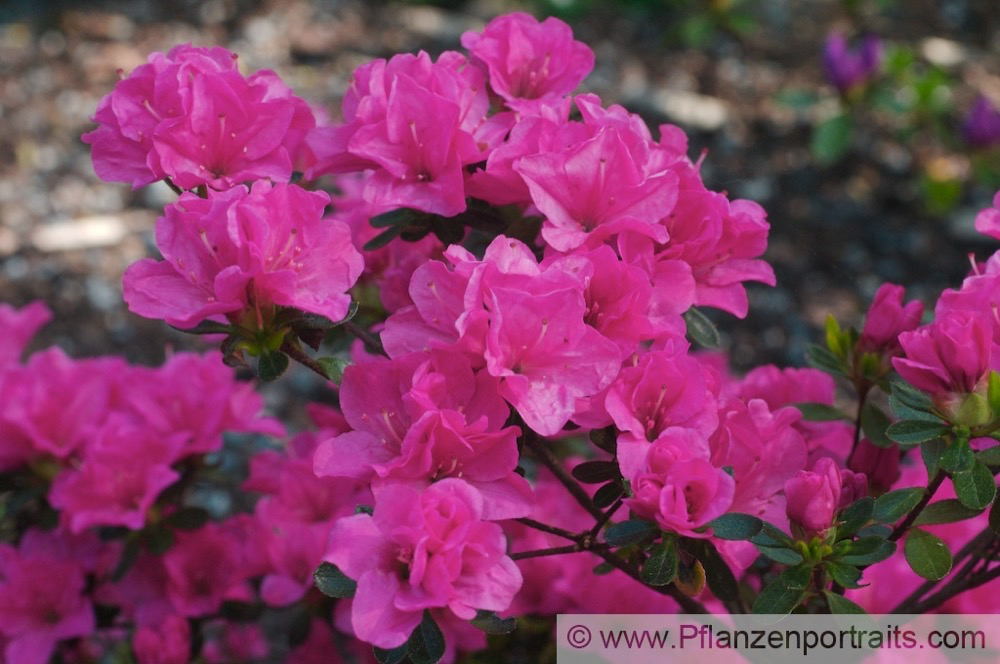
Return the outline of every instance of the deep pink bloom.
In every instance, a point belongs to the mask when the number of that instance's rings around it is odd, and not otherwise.
[[[403,644],[420,621],[425,609],[446,607],[460,619],[470,620],[478,609],[504,611],[523,582],[517,567],[506,554],[506,540],[499,525],[482,521],[482,496],[463,480],[448,478],[421,491],[405,485],[388,485],[378,493],[374,516],[360,514],[340,520],[334,526],[326,559],[359,583],[352,605],[352,627],[358,637],[379,647],[393,648]]]
[[[84,142],[91,144],[95,170],[102,179],[129,182],[136,188],[167,176],[178,186],[189,189],[202,185],[224,190],[245,181],[263,178],[288,181],[292,171],[290,152],[297,150],[305,134],[316,123],[307,105],[278,80],[273,72],[260,72],[245,79],[236,68],[235,55],[221,48],[177,46],[167,54],[155,53],[100,102],[94,120],[99,128],[83,136]]]
[[[682,351],[655,351],[644,354],[632,366],[626,365],[608,390],[605,407],[621,433],[618,442],[618,459],[623,473],[628,477],[640,471],[645,461],[649,444],[674,427],[690,428],[703,436],[711,434],[718,424],[717,403],[703,372],[702,365]]]
[[[876,496],[889,490],[900,477],[900,451],[897,447],[883,448],[875,446],[866,438],[862,438],[850,458],[850,469],[867,477],[871,494]]]
[[[647,446],[645,464],[641,471],[628,477],[633,494],[626,502],[627,506],[641,517],[654,520],[664,529],[687,537],[708,537],[711,533],[698,533],[694,531],[728,510],[732,502],[735,487],[734,478],[721,468],[714,467],[709,460],[709,446],[705,437],[691,429],[671,428],[664,431],[655,442]]]
[[[992,340],[992,327],[983,315],[967,311],[955,310],[943,312],[933,323],[900,335],[899,341],[905,352],[905,357],[893,358],[893,365],[902,377],[917,388],[938,396],[953,392],[964,393],[973,392],[990,367]]]
[[[9,305],[0,303],[0,326],[4,331],[5,341],[0,346],[0,369],[16,363],[20,358],[23,351],[37,331],[52,318],[52,313],[42,301],[35,301],[19,309],[14,308]]]
[[[568,251],[581,246],[594,247],[624,230],[630,230],[664,243],[669,238],[665,227],[657,223],[673,209],[678,195],[678,178],[671,170],[647,176],[643,163],[638,163],[616,128],[606,126],[593,137],[564,151],[522,157],[515,167],[527,183],[533,202],[545,216],[541,235],[549,245],[560,251]]]
[[[166,214],[157,223],[157,245],[165,260],[144,259],[129,266],[123,278],[124,298],[133,312],[146,317],[161,318],[178,327],[189,328],[207,318],[224,314],[238,321],[245,313],[259,324],[270,306],[287,306],[339,320],[345,316],[351,298],[344,292],[354,284],[363,269],[363,259],[351,243],[350,230],[342,223],[322,219],[323,210],[329,199],[325,194],[307,191],[293,185],[271,185],[261,180],[250,191],[240,186],[225,192],[210,192],[207,200],[188,193],[166,209]]]
[[[809,536],[825,532],[832,525],[834,516],[840,506],[843,481],[839,467],[832,459],[825,458],[818,460],[811,471],[801,471],[786,482],[784,487],[787,515],[792,524],[801,528]]]
[[[78,466],[64,471],[56,477],[49,495],[51,504],[62,511],[63,518],[75,534],[95,526],[122,526],[139,531],[145,524],[146,514],[161,491],[179,479],[180,475],[170,467],[186,437],[182,432],[164,435],[119,416],[112,417],[91,435]]]
[[[150,626],[140,627],[136,632],[132,643],[138,664],[187,664],[191,657],[191,640],[190,627],[187,619],[176,615],[170,615],[157,630]]]
[[[1000,191],[998,191],[993,198],[993,203],[991,207],[981,210],[977,215],[975,221],[975,227],[978,232],[1000,240]]]
[[[590,73],[594,65],[594,54],[584,43],[573,40],[571,28],[558,18],[550,17],[542,22],[525,13],[515,12],[493,19],[481,33],[467,32],[462,35],[461,43],[469,51],[473,61],[483,65],[488,70],[490,88],[504,99],[509,107],[519,110],[529,110],[538,102],[553,101],[569,93]]]
[[[373,169],[363,190],[366,200],[382,207],[407,207],[451,217],[465,209],[464,166],[485,159],[475,136],[484,123],[489,103],[482,72],[469,66],[464,56],[455,52],[444,52],[435,63],[422,51],[419,55],[400,54],[388,61],[378,60],[356,69],[344,101],[344,125],[318,128],[309,135],[307,142],[313,155],[313,166],[306,172],[310,176]]]
[[[259,549],[259,541],[239,539],[233,531],[211,522],[196,531],[177,532],[175,545],[163,556],[163,563],[167,573],[166,593],[174,610],[181,615],[189,617],[205,616],[217,612],[225,600],[245,600],[251,596],[245,580],[255,571],[244,566],[245,557],[241,550],[245,547]]]
[[[45,548],[32,546],[36,538],[26,536],[18,549],[6,544],[0,544],[0,637],[4,644],[4,661],[10,664],[45,664],[50,658],[58,641],[76,637],[87,637],[96,627],[93,608],[85,593],[86,580],[84,567],[72,556]]]
[[[846,93],[857,87],[865,84],[877,74],[881,66],[882,58],[882,41],[875,35],[866,35],[858,48],[851,49],[844,34],[835,32],[830,35],[825,46],[823,62],[827,79],[842,93]]]
[[[893,284],[885,283],[878,289],[867,314],[859,342],[862,349],[898,355],[901,351],[898,340],[899,334],[913,330],[919,325],[924,311],[923,303],[917,300],[903,304],[904,288]]]
[[[482,370],[474,372],[466,356],[457,352],[436,351],[347,367],[342,384],[341,407],[354,430],[322,441],[316,451],[315,470],[318,475],[367,479],[436,481],[447,477],[461,477],[483,493],[485,517],[493,519],[526,516],[530,511],[530,490],[525,480],[514,472],[518,461],[516,427],[503,427],[510,410],[498,394],[498,380]]]

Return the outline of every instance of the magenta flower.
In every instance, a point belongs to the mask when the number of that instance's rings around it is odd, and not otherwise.
[[[351,87],[344,99],[344,125],[317,128],[305,139],[313,157],[307,176],[372,169],[364,188],[364,199],[380,207],[407,207],[452,217],[465,209],[464,167],[486,158],[479,148],[478,132],[481,128],[492,129],[485,121],[489,103],[482,72],[469,66],[463,55],[453,52],[443,53],[435,64],[425,52],[415,55],[397,55],[387,62],[381,59],[365,65],[355,71]]]
[[[150,626],[141,627],[136,631],[132,644],[138,664],[187,664],[191,657],[191,637],[188,619],[175,615],[170,615],[157,630]]]
[[[1000,144],[1000,112],[986,97],[979,95],[961,125],[961,135],[967,145],[975,149],[990,149]]]
[[[665,530],[689,537],[709,537],[711,533],[694,531],[728,510],[732,503],[735,486],[733,478],[724,470],[710,464],[708,441],[693,429],[671,428],[664,431],[652,445],[646,446],[646,458],[642,470],[629,476],[633,496],[626,501],[626,505],[641,517],[654,520]]]
[[[858,48],[850,48],[846,37],[840,33],[832,33],[826,42],[823,61],[825,71],[828,81],[843,94],[865,84],[876,76],[881,66],[883,49],[881,40],[876,35],[866,35]]]
[[[0,326],[5,332],[6,341],[0,346],[0,370],[18,362],[25,348],[38,330],[52,318],[51,312],[43,302],[35,301],[19,309],[15,309],[9,305],[0,303]]]
[[[44,664],[49,661],[58,641],[65,639],[89,636],[96,628],[93,606],[85,594],[85,570],[79,561],[73,557],[45,546],[34,546],[40,541],[29,532],[18,549],[6,544],[0,544],[0,641],[4,646],[3,661],[12,664]]]
[[[347,312],[351,297],[345,293],[355,283],[363,268],[363,260],[352,244],[349,228],[342,223],[322,219],[323,210],[329,199],[325,194],[306,191],[294,185],[274,185],[261,181],[248,190],[240,186],[225,192],[210,192],[207,200],[185,193],[157,222],[157,244],[165,260],[144,259],[128,267],[123,278],[124,297],[132,312],[151,318],[160,318],[177,327],[189,328],[210,317],[224,315],[237,322],[247,315],[260,326],[275,306],[292,307],[340,321]]]
[[[990,367],[993,334],[990,323],[981,315],[970,311],[955,310],[942,313],[933,323],[900,335],[899,340],[905,353],[904,357],[893,358],[893,366],[907,382],[920,389],[937,396],[945,396],[949,393],[969,393],[975,391]]]
[[[179,479],[180,475],[170,467],[185,437],[183,433],[162,435],[146,427],[141,427],[121,417],[112,417],[98,430],[92,434],[78,466],[64,471],[57,476],[50,491],[49,499],[53,506],[61,510],[72,532],[79,533],[93,526],[122,526],[139,531],[145,524],[146,514],[161,491]]]
[[[101,101],[93,120],[100,126],[82,137],[84,142],[91,144],[95,171],[104,180],[129,182],[136,188],[166,177],[179,187],[190,189],[203,185],[224,190],[245,181],[266,178],[287,182],[292,172],[291,152],[295,151],[315,121],[308,105],[277,80],[273,72],[260,72],[246,79],[236,69],[235,55],[224,49],[178,46],[165,55],[156,52]]]
[[[886,283],[879,287],[867,314],[859,343],[863,349],[898,355],[901,351],[898,338],[901,333],[911,331],[919,325],[924,311],[923,303],[915,299],[903,305],[904,287]]]
[[[507,608],[523,581],[517,567],[506,554],[506,540],[499,525],[481,521],[483,505],[482,496],[463,480],[451,478],[434,484],[422,491],[403,485],[388,485],[379,492],[373,516],[361,514],[342,519],[334,524],[326,559],[358,583],[351,610],[351,624],[357,637],[381,648],[393,648],[403,644],[420,621],[425,609],[446,609],[462,620],[474,618],[478,609],[500,611]]]
[[[671,170],[647,176],[644,171],[645,164],[637,162],[616,128],[606,127],[591,138],[564,151],[522,157],[515,167],[527,183],[533,202],[545,216],[541,235],[549,245],[560,251],[569,251],[581,246],[592,248],[624,230],[630,230],[650,237],[661,243],[668,240],[666,228],[657,223],[671,212],[678,198],[678,178]]]
[[[1000,240],[1000,190],[994,196],[992,206],[979,211],[975,220],[975,227],[978,232]]]
[[[862,438],[851,456],[849,466],[851,470],[866,477],[872,494],[879,495],[891,489],[900,476],[900,451],[897,447],[883,448],[875,446],[866,438]]]
[[[225,600],[245,600],[251,596],[245,579],[254,575],[255,570],[246,566],[242,548],[256,547],[261,543],[253,539],[245,540],[237,536],[232,530],[215,523],[208,523],[199,530],[176,533],[177,542],[162,558],[167,575],[166,594],[173,608],[178,614],[189,617],[205,616],[217,612]]]
[[[840,469],[831,458],[823,458],[818,460],[811,471],[801,471],[786,482],[784,487],[787,515],[792,524],[801,528],[809,536],[822,534],[832,525],[835,514],[841,505],[841,496],[843,481]]]
[[[492,20],[481,33],[467,32],[462,35],[461,43],[470,53],[472,60],[488,69],[490,88],[506,101],[508,106],[516,110],[527,111],[539,103],[552,102],[569,93],[590,73],[594,65],[594,54],[584,43],[573,40],[571,28],[558,18],[550,17],[541,22],[528,14],[518,12],[501,16]]]

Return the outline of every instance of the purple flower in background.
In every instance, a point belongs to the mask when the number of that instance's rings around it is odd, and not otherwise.
[[[1000,144],[1000,113],[986,97],[980,95],[964,120],[961,130],[964,141],[969,147],[984,149],[994,147]]]
[[[831,34],[826,43],[824,53],[824,68],[828,81],[844,94],[872,80],[881,67],[883,49],[881,40],[876,35],[868,35],[863,38],[860,44],[854,48],[850,47],[846,38],[842,33],[835,32]]]

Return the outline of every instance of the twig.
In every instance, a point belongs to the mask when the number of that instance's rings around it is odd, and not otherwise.
[[[571,545],[519,552],[508,554],[512,560],[517,560],[557,555],[590,551],[595,552],[599,550],[606,550],[609,545],[602,543],[593,543],[589,540]]]
[[[610,564],[645,586],[670,597],[676,601],[685,612],[693,614],[706,614],[710,613],[704,605],[679,591],[675,585],[661,586],[649,586],[643,583],[637,569],[610,551],[593,551]]]
[[[283,352],[291,358],[320,376],[325,380],[331,380],[326,372],[320,364],[305,353],[295,344],[286,341],[280,346],[280,351]]]
[[[370,352],[384,356],[388,356],[378,336],[361,327],[352,321],[346,321],[340,325],[353,336],[363,342],[365,346]]]
[[[531,528],[577,542],[581,539],[581,534],[575,533],[528,518],[519,518],[514,521]]]
[[[946,476],[944,472],[939,470],[937,474],[928,486],[922,499],[907,515],[903,521],[895,527],[888,539],[894,542],[904,535],[930,501],[935,493],[942,483]]]
[[[614,514],[623,504],[623,499],[621,497],[605,511],[600,519],[598,519],[593,528],[589,531],[591,536],[596,536],[601,529]]]
[[[577,501],[596,521],[604,518],[604,513],[594,505],[590,497],[586,492],[552,453],[550,449],[540,442],[536,434],[529,428],[523,426],[525,443],[535,455],[557,478]]]

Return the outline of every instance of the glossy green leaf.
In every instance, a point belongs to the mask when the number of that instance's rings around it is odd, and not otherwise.
[[[907,535],[904,550],[905,557],[912,570],[925,579],[935,581],[944,578],[951,570],[953,561],[950,551],[943,541],[937,537],[927,532],[914,527]]]

